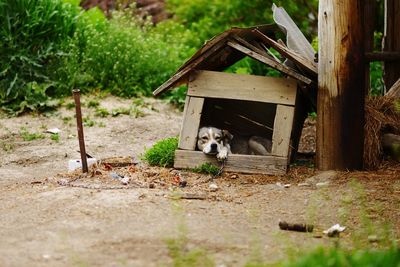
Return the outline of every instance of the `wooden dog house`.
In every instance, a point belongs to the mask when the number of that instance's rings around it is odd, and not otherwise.
[[[188,85],[183,122],[180,134],[178,148],[175,154],[174,168],[193,168],[207,162],[219,166],[215,156],[208,156],[200,151],[196,151],[197,135],[200,126],[212,126],[229,130],[233,135],[237,134],[249,136],[254,135],[262,136],[272,140],[272,151],[268,156],[230,154],[223,170],[247,173],[260,173],[278,175],[286,173],[292,150],[296,151],[304,116],[294,115],[301,112],[294,110],[298,102],[298,83],[305,84],[311,84],[312,80],[299,72],[286,66],[267,54],[266,47],[261,43],[262,39],[273,37],[277,27],[273,25],[265,25],[251,28],[233,28],[215,37],[204,45],[200,50],[179,69],[177,73],[155,91],[153,95],[157,95],[166,90],[184,84]],[[244,57],[248,56],[280,71],[289,77],[281,78],[228,73],[220,72]]]

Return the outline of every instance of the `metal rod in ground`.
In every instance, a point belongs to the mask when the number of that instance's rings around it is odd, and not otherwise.
[[[83,128],[82,119],[81,105],[80,100],[80,91],[81,90],[77,89],[72,90],[75,102],[76,114],[77,126],[78,136],[80,151],[81,156],[82,168],[83,173],[87,173],[88,169],[86,153],[84,138]]]

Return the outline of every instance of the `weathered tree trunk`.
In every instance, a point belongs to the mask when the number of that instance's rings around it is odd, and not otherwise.
[[[318,113],[317,130],[317,167],[322,170],[335,169],[358,169],[362,168],[363,159],[364,123],[365,70],[364,47],[363,10],[362,0],[320,0],[319,5],[319,57],[318,100],[317,109]]]
[[[400,52],[400,0],[385,0],[385,20],[384,37],[383,42],[384,40],[383,50],[390,52]],[[384,79],[385,85],[387,90],[395,83],[400,76],[400,61],[399,60],[395,61],[384,61]]]
[[[365,53],[372,53],[374,49],[374,32],[376,20],[376,0],[364,0],[364,36],[364,45]],[[370,65],[368,61],[366,65],[365,63],[365,89],[366,87],[365,93],[369,95],[370,89]]]

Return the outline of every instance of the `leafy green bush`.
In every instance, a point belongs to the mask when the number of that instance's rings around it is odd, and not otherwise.
[[[167,21],[154,26],[145,21],[134,18],[132,9],[113,12],[112,19],[107,20],[101,11],[96,8],[83,12],[75,0],[0,0],[0,43],[3,47],[0,51],[0,105],[9,112],[20,113],[27,109],[35,110],[47,106],[50,95],[57,97],[69,95],[72,88],[81,88],[84,93],[94,89],[107,90],[114,94],[126,97],[148,95],[171,75],[194,50],[187,46],[187,40],[190,36],[190,32],[177,22]]]
[[[155,166],[168,167],[172,167],[174,163],[175,150],[177,149],[178,145],[178,138],[176,137],[171,137],[173,138],[168,138],[160,141],[158,142],[151,148],[146,151],[143,157],[143,159],[147,161],[150,165]]]
[[[124,9],[126,10],[113,12],[111,20],[107,21],[100,26],[86,19],[85,27],[81,28],[76,34],[74,49],[75,56],[71,57],[67,63],[69,71],[68,75],[73,87],[80,87],[86,91],[92,88],[99,88],[103,90],[107,90],[116,95],[126,97],[146,95],[151,95],[152,91],[168,79],[188,55],[188,48],[184,45],[188,32],[180,25],[172,21],[161,23],[154,27],[147,22],[136,18],[132,16],[132,9]]]
[[[78,9],[71,5],[60,0],[0,0],[0,96],[0,105],[7,105],[10,111],[20,112],[26,109],[37,109],[41,106],[45,106],[52,87],[56,86],[54,76],[61,63],[61,59],[65,54],[65,47],[75,31],[78,14]]]

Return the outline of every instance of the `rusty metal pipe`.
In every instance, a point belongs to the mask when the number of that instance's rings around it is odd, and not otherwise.
[[[82,168],[83,173],[88,173],[88,167],[86,153],[84,138],[83,127],[82,120],[82,116],[80,98],[80,91],[79,89],[75,89],[72,91],[73,93],[75,103],[76,115],[77,126],[78,136],[80,151],[81,156]]]

